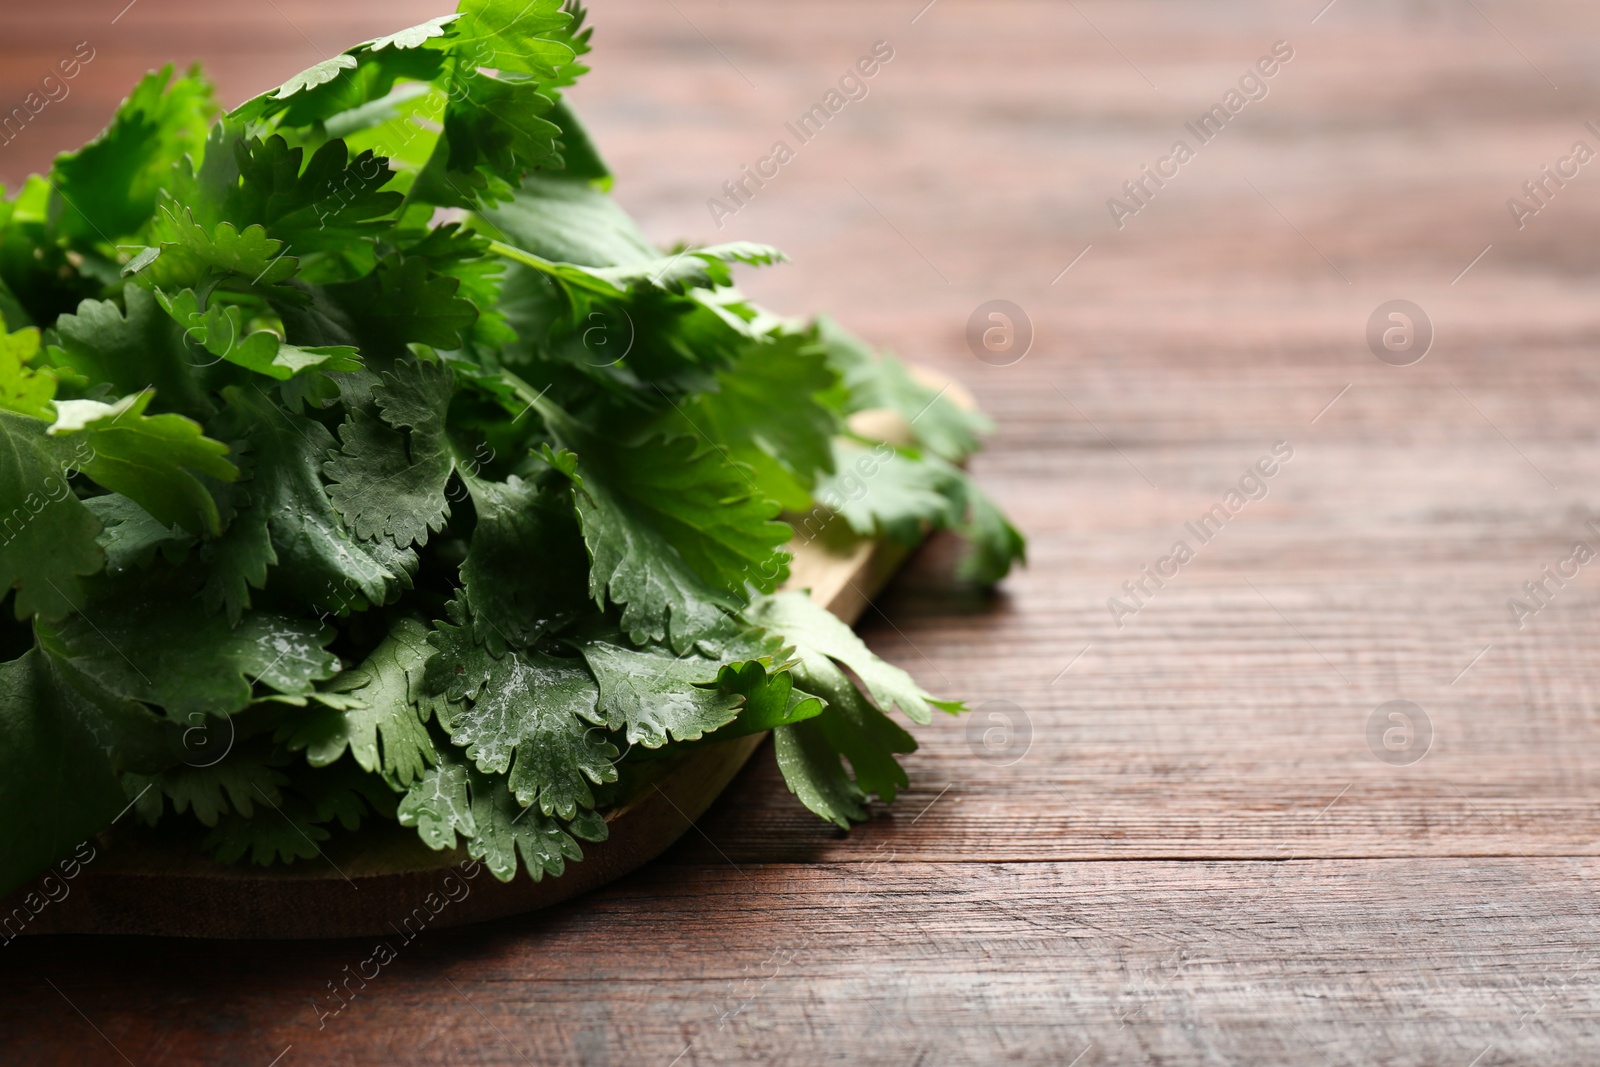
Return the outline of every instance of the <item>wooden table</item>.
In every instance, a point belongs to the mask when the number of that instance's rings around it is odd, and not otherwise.
[[[1600,838],[1600,567],[1581,567],[1536,610],[1522,588],[1600,537],[1586,522],[1598,497],[1600,164],[1580,168],[1520,230],[1506,202],[1580,140],[1600,150],[1594,5],[1508,0],[1195,4],[998,2],[717,4],[704,0],[631,0],[597,5],[595,70],[576,94],[619,174],[618,195],[658,240],[763,238],[790,250],[794,264],[748,277],[754,295],[791,313],[827,308],[872,338],[967,381],[1002,427],[975,471],[1032,537],[1033,565],[990,598],[952,585],[948,542],[927,548],[863,627],[873,646],[936,688],[1028,724],[992,762],[964,720],[924,729],[904,799],[847,837],[812,819],[789,797],[765,751],[683,845],[640,874],[557,911],[417,940],[339,1015],[320,1019],[312,1004],[370,945],[46,940],[0,948],[0,1058],[9,1064],[355,1063],[732,1064],[1586,1064],[1600,1060],[1596,864]],[[98,49],[73,91],[0,155],[8,181],[90,134],[138,70],[166,56],[206,58],[233,102],[363,35],[444,10],[438,3],[152,0],[87,2],[6,12],[0,95],[6,106],[79,39]],[[882,39],[895,53],[869,87],[719,231],[705,204]],[[974,359],[963,337],[974,308],[997,297],[1024,307],[1037,333],[1027,358],[1003,368]],[[1424,308],[1435,338],[1420,363],[1392,367],[1368,349],[1368,318],[1394,298]],[[1208,144],[1186,132],[1280,39],[1294,53]],[[1294,454],[1207,544],[1188,529],[1281,440]],[[1147,164],[1178,171],[1118,228],[1106,203]],[[1182,539],[1195,557],[1135,602],[1121,591]],[[1159,163],[1179,137],[1197,151],[1182,165]],[[1378,708],[1412,700],[1409,724]]]

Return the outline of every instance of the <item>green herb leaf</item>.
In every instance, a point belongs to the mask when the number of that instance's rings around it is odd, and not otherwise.
[[[438,363],[426,364],[414,360],[398,364],[374,393],[382,419],[359,410],[341,429],[342,450],[325,464],[330,500],[359,538],[367,540],[389,539],[398,549],[427,542],[430,533],[441,530],[451,511],[445,490],[455,465],[444,427],[445,412],[451,399],[452,380],[449,368]]]
[[[787,555],[778,549],[791,535],[790,527],[775,520],[777,505],[757,494],[747,473],[726,461],[714,448],[683,437],[623,443],[584,429],[548,405],[541,406],[560,444],[579,455],[573,494],[591,559],[590,592],[598,600],[606,597],[623,606],[622,625],[635,642],[667,640],[678,653],[725,625],[725,613],[735,610],[745,601],[747,585],[770,592],[787,574]]]
[[[228,446],[205,437],[202,427],[181,415],[145,415],[154,394],[146,391],[109,405],[87,399],[57,402],[57,419],[48,432],[55,437],[71,437],[75,445],[86,442],[91,457],[82,463],[81,470],[101,486],[134,500],[165,526],[180,525],[193,533],[220,534],[221,522],[215,498],[196,475],[204,475],[222,482],[237,481],[240,471],[226,458]]]
[[[485,773],[505,775],[520,805],[538,803],[542,812],[572,819],[579,808],[593,808],[595,800],[588,783],[600,784],[618,780],[612,761],[619,755],[599,725],[596,684],[581,660],[559,659],[540,652],[511,650],[498,657],[473,639],[470,629],[441,622],[431,639],[440,654],[430,665],[430,679],[450,697],[439,713],[452,741]]]
[[[0,803],[8,813],[4,833],[0,833],[0,896],[8,895],[38,872],[116,819],[130,804],[120,783],[120,773],[129,766],[129,754],[160,746],[160,724],[143,709],[81,691],[44,653],[33,649],[20,659],[0,665]]]
[[[755,624],[768,628],[794,647],[802,669],[822,668],[826,660],[847,666],[862,682],[878,707],[886,711],[896,708],[920,725],[930,723],[934,708],[954,714],[965,709],[960,703],[937,700],[924,691],[904,670],[887,663],[871,652],[850,627],[800,592],[788,592],[756,600],[745,614]]]
[[[96,540],[102,525],[71,491],[69,474],[91,456],[87,450],[65,455],[47,435],[47,423],[0,410],[0,593],[16,588],[14,611],[19,620],[37,615],[48,620],[60,619],[83,602],[82,577],[96,573],[105,565],[105,554]]]
[[[319,708],[280,734],[291,751],[305,750],[310,764],[319,768],[334,763],[348,749],[362,770],[380,773],[396,787],[409,787],[431,765],[438,764],[438,752],[417,708],[423,697],[425,667],[434,650],[428,644],[426,627],[414,620],[402,619],[382,644],[358,668],[335,680],[331,687],[350,694],[356,705],[343,709]]]
[[[46,646],[71,659],[73,667],[114,696],[163,707],[174,720],[187,721],[192,714],[232,715],[251,703],[253,688],[258,683],[284,695],[302,696],[312,693],[315,683],[332,677],[339,669],[339,660],[324,649],[335,634],[314,620],[298,620],[263,612],[247,612],[235,628],[220,624],[194,599],[163,599],[159,592],[160,575],[147,582],[122,582],[84,607],[84,612],[39,632]]]
[[[678,657],[659,645],[636,650],[601,640],[589,640],[578,645],[599,685],[598,712],[609,728],[626,732],[628,743],[656,749],[672,741],[695,740],[735,720],[744,697],[709,687],[718,680],[719,662],[696,655]]]

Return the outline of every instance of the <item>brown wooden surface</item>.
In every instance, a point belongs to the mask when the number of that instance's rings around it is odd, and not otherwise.
[[[421,938],[321,1029],[311,1000],[372,952],[369,944],[261,945],[53,939],[0,947],[0,1047],[7,1063],[219,1063],[728,1064],[1153,1063],[1474,1065],[1595,1063],[1600,1057],[1600,995],[1595,983],[1600,796],[1600,573],[1588,567],[1519,632],[1505,602],[1569,552],[1600,494],[1596,424],[1600,173],[1590,164],[1519,232],[1505,202],[1600,120],[1594,61],[1600,10],[1576,2],[1334,2],[1226,4],[937,1],[860,4],[631,0],[597,4],[595,72],[575,95],[619,173],[619,195],[657,239],[771,239],[796,262],[749,278],[752,294],[789,312],[826,308],[871,337],[966,380],[1002,428],[975,471],[1033,537],[1033,567],[991,599],[952,586],[947,541],[927,548],[864,626],[871,644],[942,692],[1016,703],[1032,721],[1032,748],[1009,767],[975,759],[961,721],[924,729],[902,801],[848,838],[802,816],[763,751],[695,833],[647,870],[545,916]],[[19,98],[29,73],[86,36],[102,48],[65,105],[0,154],[6,178],[83,139],[133,74],[159,56],[206,56],[234,101],[354,38],[443,5],[142,0],[124,16],[97,2],[6,10],[0,91]],[[723,229],[712,227],[704,203],[881,37],[897,55],[855,103]],[[1105,603],[1280,439],[1296,450],[1270,488],[1120,631]],[[1296,58],[1121,231],[1104,205],[1280,38]],[[1011,368],[978,363],[962,341],[968,314],[996,296],[1026,307],[1039,333],[1031,355]],[[1363,341],[1368,315],[1393,297],[1417,301],[1436,324],[1434,350],[1412,368],[1380,364]],[[1427,756],[1402,768],[1375,759],[1364,735],[1373,708],[1395,697],[1420,703],[1436,731]]]

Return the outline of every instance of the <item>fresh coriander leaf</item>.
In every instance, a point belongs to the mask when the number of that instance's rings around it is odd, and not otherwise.
[[[39,628],[40,640],[53,651],[71,660],[73,668],[114,696],[163,707],[174,721],[188,721],[191,714],[232,715],[251,703],[253,686],[260,683],[279,693],[292,696],[311,694],[316,682],[330,678],[339,671],[339,659],[324,649],[335,634],[320,624],[257,611],[245,613],[237,627],[229,627],[208,616],[201,604],[193,598],[169,599],[156,590],[167,584],[158,574],[143,582],[123,581],[59,624]]]
[[[317,857],[320,853],[319,843],[331,839],[331,832],[310,817],[311,813],[300,804],[286,807],[282,805],[258,812],[254,818],[234,814],[224,817],[202,842],[201,847],[224,863],[235,863],[248,857],[255,865],[266,866]]]
[[[153,229],[160,255],[139,273],[152,284],[170,291],[204,287],[223,278],[247,279],[250,286],[277,286],[293,277],[299,269],[299,261],[282,242],[269,237],[261,225],[236,226],[232,221],[222,221],[209,228],[196,220],[190,207],[174,205],[161,208]],[[126,292],[137,291],[132,286]]]
[[[175,163],[187,153],[197,153],[204,144],[211,119],[217,111],[210,84],[194,70],[173,80],[174,68],[170,64],[145,76],[116,112],[109,127],[81,149],[56,157],[53,179],[62,206],[58,226],[69,239],[92,244],[107,243],[138,233],[153,215],[164,183]]]
[[[294,778],[278,803],[257,792],[264,805],[248,817],[235,813],[223,816],[201,845],[224,862],[235,862],[248,854],[260,866],[320,856],[318,843],[332,838],[330,826],[336,822],[346,830],[356,830],[370,810],[386,817],[393,814],[392,796],[380,780],[348,764],[341,764]]]
[[[173,565],[181,564],[198,540],[179,528],[164,526],[135,502],[121,494],[112,493],[84,500],[84,504],[104,526],[98,539],[106,555],[106,575],[119,577],[132,571],[147,569],[154,563],[158,555]]]
[[[236,625],[252,603],[251,589],[260,590],[266,587],[270,569],[280,561],[271,541],[267,514],[244,493],[235,494],[235,516],[224,536],[207,540],[200,551],[206,570],[206,581],[201,591],[201,598],[209,614],[225,611],[229,625]]]
[[[576,57],[566,32],[573,19],[563,8],[562,0],[462,0],[458,8],[460,18],[456,25],[455,51],[465,53],[476,66],[552,79],[559,69]]]
[[[723,739],[763,732],[807,720],[823,714],[825,708],[823,700],[795,688],[793,675],[788,671],[770,672],[764,664],[752,661],[724,666],[718,674],[717,683],[720,690],[745,697],[736,721],[717,731],[717,738]]]
[[[484,208],[480,214],[508,243],[551,261],[595,268],[637,266],[655,262],[660,255],[633,221],[608,194],[595,188],[590,182],[559,175],[527,175],[509,202]]]
[[[845,520],[855,533],[863,537],[885,536],[902,544],[916,544],[929,528],[954,526],[961,517],[949,495],[952,484],[948,465],[924,462],[916,453],[881,444],[871,450],[843,439],[833,443],[835,474],[820,481],[815,490],[816,501]]]
[[[744,614],[753,623],[773,631],[795,648],[802,668],[821,667],[824,660],[832,660],[850,669],[863,683],[877,706],[886,711],[898,706],[902,713],[919,724],[931,723],[933,708],[955,714],[965,709],[960,703],[937,700],[925,692],[906,672],[878,658],[845,623],[816,604],[803,592],[788,592],[757,599]]]
[[[75,314],[62,314],[47,335],[49,363],[70,370],[92,383],[109,383],[117,395],[135,394],[154,388],[165,409],[204,419],[213,408],[187,354],[181,327],[164,312],[152,294],[134,285],[124,289],[125,312],[111,301],[85,300],[78,306]]]
[[[119,778],[130,762],[127,754],[161,749],[161,724],[145,710],[83,691],[42,652],[33,649],[17,660],[0,664],[0,804],[7,813],[5,832],[0,835],[0,896],[8,895],[80,842],[110,825],[129,806]]]
[[[475,832],[468,842],[469,855],[484,862],[495,877],[505,883],[516,876],[518,855],[536,883],[546,874],[558,876],[564,873],[566,861],[582,860],[581,850],[571,836],[552,818],[531,807],[523,807],[509,790],[503,778],[487,776],[469,767],[472,796],[472,813]]]
[[[657,645],[635,650],[602,640],[586,640],[578,645],[599,686],[598,710],[606,725],[617,731],[625,730],[628,743],[656,749],[672,740],[694,740],[735,720],[743,701],[742,695],[705,687],[717,682],[720,663],[697,655],[677,656]]]
[[[624,443],[583,428],[546,402],[538,407],[561,445],[579,455],[573,495],[591,559],[590,592],[597,601],[607,596],[623,607],[622,626],[636,642],[667,640],[679,653],[725,624],[725,613],[744,603],[747,585],[770,591],[787,575],[787,555],[778,549],[791,535],[790,527],[774,520],[778,507],[754,492],[747,473],[727,462],[714,448],[686,438],[654,439]]]
[[[473,610],[477,636],[498,655],[507,644],[529,646],[540,636],[575,618],[586,606],[585,574],[588,563],[583,541],[566,494],[541,489],[514,476],[502,484],[467,477],[466,481],[478,518],[466,559],[461,563],[460,576]]]
[[[272,95],[280,99],[286,98],[332,81],[358,65],[354,56],[342,54],[327,59],[296,75],[278,88]]]
[[[786,335],[765,344],[750,344],[732,366],[717,374],[715,388],[672,410],[667,422],[680,436],[702,433],[723,445],[730,459],[748,468],[760,492],[791,512],[801,512],[810,508],[817,476],[834,471],[833,440],[844,429],[836,413],[818,401],[817,396],[836,385],[837,379],[827,365],[824,351],[804,335]]]
[[[87,443],[92,455],[82,465],[83,472],[101,486],[131,498],[164,525],[180,525],[193,533],[220,534],[221,522],[215,499],[195,475],[204,475],[226,483],[237,480],[240,472],[226,458],[228,446],[205,437],[202,426],[175,414],[145,415],[154,394],[146,391],[110,405],[84,399],[57,402],[57,420],[48,430],[52,437],[72,437]]]
[[[173,297],[158,290],[155,295],[168,314],[185,329],[187,336],[213,355],[278,381],[287,381],[307,371],[347,372],[359,369],[362,365],[357,349],[349,346],[301,347],[284,343],[270,330],[248,330],[244,324],[244,311],[236,306],[213,304],[202,311],[195,291],[186,288]]]
[[[460,348],[464,331],[470,330],[478,318],[478,309],[457,295],[462,285],[460,279],[433,272],[426,259],[391,256],[381,261],[374,272],[357,281],[325,287],[326,296],[348,316],[368,358],[376,351],[402,356],[408,343],[422,343],[445,351]]]
[[[864,793],[878,795],[886,802],[892,802],[898,791],[908,786],[908,780],[894,755],[916,751],[916,742],[908,733],[866,699],[842,669],[832,662],[818,657],[813,657],[795,667],[796,681],[827,702],[827,709],[814,720],[816,729],[827,744],[849,760],[856,783]]]
[[[789,788],[809,810],[847,830],[852,822],[867,818],[866,795],[851,778],[841,763],[839,755],[823,734],[817,721],[813,719],[795,725],[781,726],[774,731],[774,747],[778,766]]]
[[[487,238],[450,223],[429,232],[423,239],[403,249],[403,257],[424,259],[439,274],[457,279],[461,283],[456,295],[478,309],[478,317],[469,329],[463,330],[463,346],[474,345],[481,349],[494,349],[518,339],[499,306],[505,265],[501,260],[487,254],[490,243]]]
[[[203,767],[180,765],[149,779],[155,786],[153,793],[170,799],[174,811],[180,815],[192,810],[194,817],[207,827],[216,827],[221,816],[233,811],[246,818],[253,817],[257,803],[277,804],[281,802],[280,788],[290,780],[259,751],[239,750],[215,764]],[[148,815],[152,809],[158,817],[162,806],[157,804],[147,808],[141,804],[141,813],[151,825],[156,821]]]
[[[402,50],[419,48],[429,40],[445,36],[448,27],[460,17],[459,13],[436,17],[421,24],[387,35],[375,39],[367,43],[367,49],[372,52],[379,52],[387,48]]]
[[[730,264],[735,262],[758,266],[786,262],[783,252],[769,246],[746,242],[738,242],[696,249],[688,249],[644,263],[596,269],[593,274],[623,288],[646,284],[680,294],[694,288],[726,287],[732,284]]]
[[[521,805],[538,803],[541,811],[571,820],[579,807],[592,808],[595,801],[588,783],[604,784],[618,779],[613,763],[618,753],[599,724],[597,685],[581,660],[556,658],[537,651],[510,650],[499,657],[474,640],[469,628],[440,623],[431,640],[440,653],[430,665],[430,675],[446,686],[450,700],[439,712],[453,742],[485,773],[508,776],[509,785]]]
[[[519,854],[535,882],[547,874],[562,875],[567,860],[581,860],[581,849],[555,820],[533,807],[521,806],[502,778],[484,775],[453,750],[443,753],[440,765],[425,772],[399,805],[399,820],[402,826],[415,827],[423,841],[434,849],[454,848],[459,834],[466,839],[470,856],[485,862],[496,879],[506,883],[516,876]],[[590,818],[576,824],[592,836],[600,833]]]
[[[0,410],[0,594],[16,588],[15,615],[19,621],[37,615],[49,620],[60,619],[84,601],[81,578],[101,571],[106,557],[97,540],[102,525],[73,493],[68,478],[91,455],[86,449],[66,454],[47,437],[47,423]]]
[[[451,510],[444,490],[455,466],[445,428],[445,414],[452,396],[453,380],[447,365],[409,360],[383,375],[383,384],[374,392],[383,419],[358,410],[341,428],[342,449],[323,468],[331,481],[327,494],[348,525],[364,540],[388,539],[399,549],[426,543],[431,532],[442,530]]]
[[[828,351],[830,362],[843,379],[849,393],[845,414],[871,409],[889,409],[898,413],[909,425],[917,443],[947,461],[958,463],[979,449],[979,436],[992,430],[992,423],[979,412],[966,410],[954,402],[944,390],[919,383],[903,363],[888,353],[874,353],[866,344],[825,316],[816,323]]]
[[[936,457],[881,443],[870,450],[843,439],[835,443],[836,473],[817,484],[815,500],[844,520],[861,537],[887,537],[903,544],[915,544],[929,528],[952,529],[969,541],[969,548],[956,568],[960,579],[988,585],[1000,581],[1017,562],[1025,561],[1026,541],[964,471]]]
[[[400,205],[403,198],[400,193],[381,190],[393,177],[386,160],[367,150],[352,160],[344,140],[327,140],[306,161],[304,149],[290,146],[281,135],[266,138],[245,140],[235,148],[241,183],[227,195],[223,214],[234,222],[258,224],[298,256],[344,248],[351,243],[372,240],[390,226],[386,220]]]
[[[333,682],[331,688],[345,690],[358,703],[345,709],[319,709],[280,733],[291,751],[306,750],[308,761],[314,768],[333,764],[348,749],[363,771],[380,773],[395,786],[407,788],[440,759],[434,744],[415,704],[421,699],[425,664],[434,652],[427,642],[427,628],[415,620],[401,619],[384,642],[360,666]]]
[[[452,751],[441,753],[439,765],[425,769],[400,802],[397,816],[400,825],[417,829],[419,837],[433,850],[455,849],[458,835],[470,839],[477,833],[469,790],[469,766],[463,757]]]
[[[947,466],[948,482],[946,491],[950,494],[954,514],[959,517],[953,529],[969,542],[969,549],[957,565],[957,575],[960,579],[990,586],[1002,580],[1017,563],[1026,561],[1026,540],[994,503],[965,472]]]
[[[444,119],[444,134],[439,143],[450,174],[467,175],[482,167],[491,176],[507,181],[519,179],[522,172],[557,159],[556,141],[561,129],[541,116],[553,109],[553,99],[541,92],[537,82],[498,77],[474,70],[457,74]]]
[[[792,669],[798,683],[828,704],[822,714],[796,725],[779,727],[774,733],[778,764],[791,791],[813,812],[843,827],[866,818],[865,799],[874,793],[889,803],[909,782],[894,755],[916,751],[914,739],[867,700],[840,667],[826,655],[802,648],[801,661]],[[840,757],[849,761],[848,770]]]
[[[609,190],[613,183],[613,175],[603,160],[586,127],[573,108],[569,99],[563,96],[557,98],[555,106],[547,117],[561,129],[561,148],[564,165],[562,175],[568,179],[585,182],[600,190]],[[580,54],[587,50],[587,39],[591,31],[585,30],[581,35]],[[584,12],[579,8],[574,23],[574,28],[581,22]],[[567,71],[586,69],[575,64]]]
[[[389,603],[401,588],[408,588],[418,560],[410,549],[398,550],[391,545],[358,540],[338,516],[319,475],[327,455],[336,447],[335,439],[320,423],[277,407],[264,393],[250,387],[226,389],[227,409],[218,423],[228,434],[250,440],[253,478],[246,486],[251,500],[235,519],[219,545],[238,539],[247,544],[234,559],[257,560],[264,537],[277,565],[271,576],[272,585],[286,596],[322,611],[344,615],[371,606]],[[213,610],[225,599],[248,603],[247,576],[255,574],[253,564],[244,570],[219,566],[212,576],[214,593],[207,593]]]
[[[416,79],[427,83],[442,78],[446,56],[439,48],[419,46],[449,35],[454,14],[360,45],[299,74],[288,82],[239,106],[230,117],[239,124],[251,124],[273,117],[282,127],[303,128],[323,123],[330,136],[337,137],[334,119],[388,95],[399,79]]]
[[[39,354],[40,336],[38,329],[30,327],[7,334],[4,319],[0,316],[0,409],[49,422],[55,421],[53,402],[57,383],[53,374],[47,369],[33,369],[27,365]]]

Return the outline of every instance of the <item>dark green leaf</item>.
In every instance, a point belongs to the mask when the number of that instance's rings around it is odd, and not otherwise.
[[[48,439],[46,423],[0,410],[0,594],[16,588],[15,615],[20,620],[36,615],[53,620],[64,616],[84,601],[81,578],[100,571],[106,558],[96,539],[102,525],[71,491],[69,474],[90,457],[86,449],[60,459],[55,443]]]
[[[451,510],[444,490],[456,465],[445,432],[445,416],[454,386],[448,366],[412,360],[398,363],[374,394],[383,419],[359,410],[341,428],[342,451],[329,460],[324,469],[331,483],[327,494],[348,525],[364,540],[388,539],[399,549],[426,543],[431,532],[441,531]]]
[[[675,657],[668,649],[652,646],[641,649],[628,648],[602,640],[585,640],[579,646],[599,686],[598,712],[611,730],[625,731],[629,743],[657,749],[671,740],[694,740],[735,720],[744,697],[706,687],[716,682],[721,664],[697,655]]]
[[[380,773],[398,787],[408,787],[439,759],[435,745],[418,711],[417,703],[422,701],[425,666],[434,651],[427,642],[427,628],[414,620],[403,619],[362,665],[334,682],[332,688],[348,694],[357,704],[345,709],[323,708],[312,711],[283,733],[291,751],[305,749],[311,766],[320,767],[334,763],[347,749],[364,771]]]
[[[209,617],[198,599],[164,599],[156,591],[159,575],[146,582],[123,582],[53,628],[41,628],[41,641],[71,660],[73,667],[111,694],[163,707],[173,719],[186,722],[191,714],[232,715],[251,703],[253,686],[258,683],[285,695],[305,695],[339,671],[339,660],[324,649],[335,635],[316,621],[295,620],[263,612],[248,612],[234,628]]]

